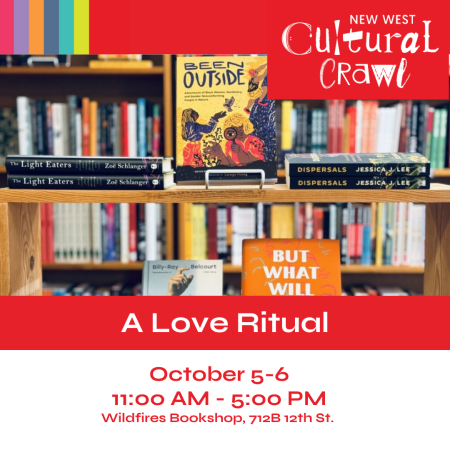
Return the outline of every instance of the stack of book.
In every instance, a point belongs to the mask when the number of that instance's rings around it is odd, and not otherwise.
[[[161,114],[159,105],[140,97],[137,102],[107,103],[99,103],[86,97],[82,98],[69,94],[66,103],[52,103],[46,100],[36,100],[22,96],[17,98],[19,149],[20,155],[90,156],[139,157],[163,155],[161,132]]]
[[[121,262],[125,264],[131,262],[161,259],[166,258],[166,204],[132,204],[124,203],[118,204],[108,203],[104,204],[66,203],[61,204],[41,203],[41,244],[42,262],[46,264],[61,263],[80,264],[91,263],[100,264],[104,262]]]
[[[172,158],[153,157],[133,158],[71,157],[43,156],[7,156],[6,161],[6,168],[8,176],[8,187],[14,189],[84,189],[107,190],[161,190],[169,188],[175,184],[174,173],[172,169]]]
[[[318,154],[286,155],[286,180],[290,189],[430,189],[430,162],[422,155],[418,153],[362,154]]]

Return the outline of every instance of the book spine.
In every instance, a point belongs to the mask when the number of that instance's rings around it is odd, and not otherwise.
[[[378,189],[430,189],[430,179],[427,177],[386,177],[373,176],[361,177],[338,177],[329,176],[317,178],[295,178],[287,177],[287,182],[289,189]]]
[[[145,204],[137,204],[137,225],[138,259],[140,261],[145,261],[146,243],[145,212]]]
[[[158,104],[154,104],[153,114],[152,133],[153,138],[152,149],[152,156],[158,157],[161,153],[161,121],[160,108]]]
[[[133,203],[134,204],[129,204],[129,258],[131,262],[137,261],[137,248],[138,244],[137,237],[137,205]]]
[[[103,203],[100,204],[101,210],[100,209],[101,215],[101,248],[102,258],[101,256],[102,261],[108,261],[108,219],[107,204]]]
[[[83,133],[83,156],[90,156],[90,140],[89,136],[90,132],[90,119],[89,115],[90,111],[90,103],[89,98],[84,97],[82,100],[82,111]]]
[[[106,125],[105,123],[106,129],[106,156],[110,157],[114,157],[114,149],[115,131],[114,112],[114,108],[112,104],[107,104],[106,107]]]
[[[64,156],[63,139],[63,121],[62,104],[53,104],[53,110],[52,119],[53,121],[52,126],[53,132],[54,154],[56,156]]]
[[[60,176],[38,175],[30,175],[10,174],[8,177],[8,187],[12,189],[87,189],[110,190],[135,190],[139,189],[154,190],[164,190],[164,181],[163,177],[157,176],[152,177],[144,175],[140,176],[96,176],[82,176],[70,175]]]
[[[432,134],[431,153],[431,159],[430,157],[431,165],[431,169],[435,169],[438,168],[438,164],[439,156],[438,158],[439,144],[440,127],[441,117],[441,109],[435,109],[434,113],[433,130]]]
[[[122,156],[127,157],[129,156],[128,141],[128,104],[127,102],[123,102],[122,101],[121,106],[122,138]]]
[[[69,154],[73,156],[77,154],[76,129],[76,119],[77,105],[78,101],[76,96],[71,95],[67,97],[68,112],[69,128]]]
[[[385,213],[386,209],[386,203],[377,203],[377,225],[376,240],[375,261],[375,265],[379,266],[383,265],[383,257],[384,237],[385,233],[384,229],[386,221]]]
[[[137,155],[137,104],[128,104],[128,148],[129,156],[135,158]]]
[[[31,136],[32,148],[32,152],[33,156],[38,154],[37,143],[37,114],[36,101],[31,99],[29,101],[30,105],[29,114],[29,120],[31,124]]]
[[[37,119],[36,117],[37,129],[37,155],[46,155],[46,120],[45,101],[41,100],[36,100],[36,111]]]
[[[121,204],[115,204],[114,207],[114,230],[115,252],[115,260],[117,261],[121,261]]]
[[[130,221],[130,205],[127,203],[121,203],[120,206],[120,244],[121,248],[120,255],[120,261],[125,264],[130,262],[130,240],[131,236]]]
[[[146,100],[140,97],[137,101],[137,123],[138,155],[144,158],[147,154],[147,145],[146,141],[147,137],[146,130]]]
[[[98,138],[97,134],[98,126],[97,122],[98,112],[98,102],[92,101],[90,104],[90,111],[89,115],[90,123],[89,148],[89,153],[84,156],[89,156],[93,157],[100,156],[97,152],[97,142]]]
[[[227,209],[225,205],[218,205],[217,212],[217,247],[218,259],[226,260],[227,254]]]
[[[76,149],[75,156],[80,157],[81,157],[83,152],[82,145],[82,115],[80,111],[75,112],[75,128],[76,126],[75,135],[75,143]]]
[[[97,204],[91,204],[92,230],[91,234],[92,236],[92,259],[94,263],[98,264],[102,263],[103,258],[102,257],[102,219],[101,204],[95,203]]]
[[[115,204],[111,203],[106,204],[107,224],[107,256],[106,260],[111,261],[116,261],[116,250],[115,227]]]
[[[18,97],[17,100],[18,129],[19,153],[21,155],[31,155],[32,153],[30,150],[31,146],[30,141],[31,141],[30,130],[28,123],[28,117],[29,101],[27,97]]]
[[[438,163],[438,168],[444,168],[446,159],[446,150],[445,152],[447,136],[448,122],[448,114],[447,109],[441,109],[441,113],[439,142]]]
[[[348,230],[349,212],[348,205],[346,205],[342,207],[342,215],[341,238],[341,264],[346,264],[347,262],[348,239]]]
[[[100,156],[104,157],[108,156],[107,153],[107,105],[103,104],[99,104],[99,111],[100,121],[99,125],[100,131]]]
[[[158,260],[157,243],[158,242],[157,237],[158,211],[157,204],[147,203],[145,206],[145,235],[146,245],[145,258],[147,261]]]
[[[51,103],[50,102],[46,102],[46,120],[47,142],[47,154],[49,155],[53,155],[54,153],[54,147],[53,126],[53,121],[52,116],[53,108]]]
[[[115,134],[113,140],[113,153],[114,157],[122,157],[122,128],[121,109],[120,105],[116,103],[113,107],[113,112],[114,132]]]
[[[218,209],[216,205],[208,205],[207,210],[207,239],[208,243],[207,247],[208,251],[208,258],[213,260],[219,258],[218,251],[218,237],[217,233],[218,229]]]

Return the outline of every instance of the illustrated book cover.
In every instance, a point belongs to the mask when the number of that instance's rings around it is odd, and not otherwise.
[[[252,169],[264,170],[266,184],[273,184],[277,181],[275,101],[267,99],[267,58],[260,56],[229,56],[219,57],[178,57],[177,62],[177,105],[176,118],[177,122],[176,143],[177,184],[191,185],[204,183],[206,170],[239,170],[238,174],[211,175],[210,179],[220,184],[228,184],[235,181],[240,184],[253,184],[260,179],[260,174],[245,172]]]
[[[245,239],[243,243],[242,290],[243,296],[341,296],[340,246],[338,240],[320,239]]]
[[[188,260],[157,260],[153,261],[145,261],[143,271],[143,296],[223,296],[223,262],[220,260],[201,260],[196,261]]]

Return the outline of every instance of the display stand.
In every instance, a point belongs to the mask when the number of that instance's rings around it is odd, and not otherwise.
[[[362,202],[366,203],[399,202],[425,203],[427,211],[426,226],[424,291],[425,295],[450,295],[450,203],[450,186],[433,183],[430,190],[289,190],[286,185],[277,185],[272,189],[203,189],[190,189],[175,187],[165,191],[81,191],[59,190],[20,190],[0,189],[0,295],[39,295],[42,291],[42,278],[40,238],[40,202],[53,203],[169,203],[245,203],[268,202],[276,203],[297,202],[325,203],[332,197],[334,202]]]

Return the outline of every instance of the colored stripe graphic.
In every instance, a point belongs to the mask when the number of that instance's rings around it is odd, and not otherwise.
[[[89,0],[75,0],[74,3],[74,54],[89,54]]]
[[[44,11],[44,54],[59,54],[59,0],[45,0]]]
[[[29,53],[37,55],[44,54],[44,0],[29,0]]]
[[[29,0],[14,0],[14,54],[28,54],[29,50]]]
[[[74,53],[74,0],[59,0],[59,54],[70,54],[70,55]]]
[[[0,27],[0,54],[10,54],[14,53],[14,0],[1,0]]]

